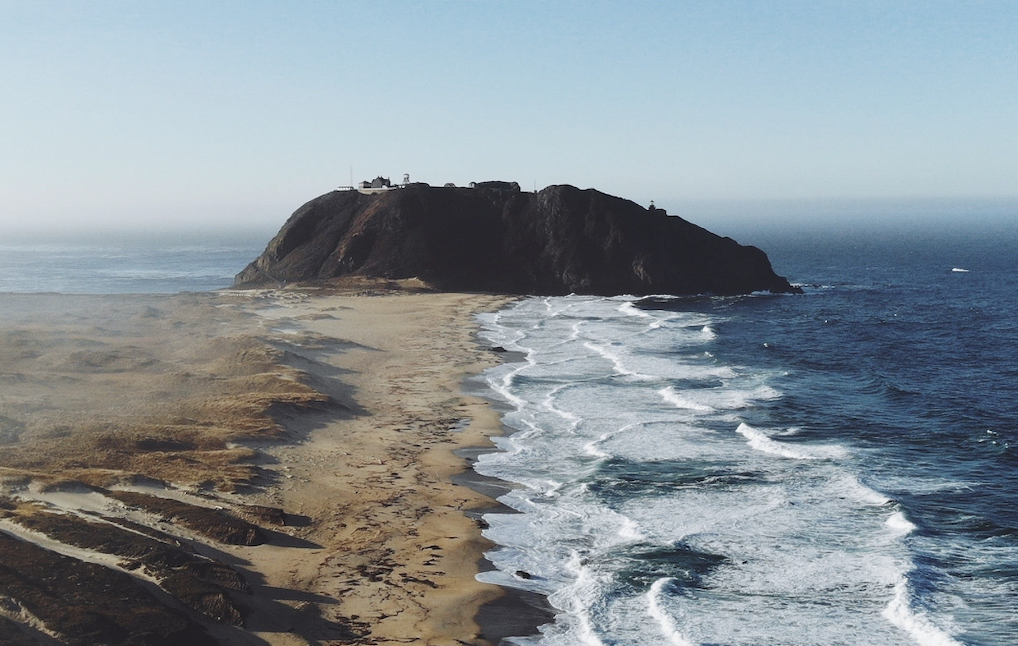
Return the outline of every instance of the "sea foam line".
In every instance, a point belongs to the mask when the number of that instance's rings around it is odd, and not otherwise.
[[[896,583],[894,596],[882,613],[884,617],[894,625],[908,632],[920,646],[964,646],[944,631],[933,624],[929,619],[913,610],[908,600],[909,593],[906,577],[900,577]]]
[[[589,342],[585,342],[584,347],[596,353],[613,364],[613,368],[617,374],[630,377],[644,381],[649,381],[657,378],[653,376],[644,374],[631,370],[625,366],[620,355],[608,349],[608,347]]]
[[[703,413],[712,413],[717,410],[713,407],[705,404],[701,404],[681,396],[673,387],[669,386],[657,391],[664,401],[680,409],[693,411]]]
[[[777,455],[788,458],[806,460],[814,460],[838,457],[842,457],[846,454],[842,447],[835,445],[813,447],[814,451],[819,449],[820,453],[803,451],[772,439],[760,431],[741,422],[736,431],[746,437],[751,448],[763,452]]]
[[[665,586],[675,580],[671,577],[657,579],[652,585],[647,595],[648,601],[648,614],[657,621],[662,633],[673,646],[695,646],[679,630],[677,623],[662,605],[662,600],[664,596],[663,590]]]

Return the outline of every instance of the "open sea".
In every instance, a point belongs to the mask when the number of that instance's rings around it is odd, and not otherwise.
[[[499,545],[487,555],[497,569],[478,575],[481,580],[545,594],[558,615],[535,637],[513,639],[517,644],[722,646],[837,645],[1018,645],[1018,245],[1015,237],[911,235],[795,236],[758,242],[779,272],[804,287],[805,295],[756,295],[734,298],[530,297],[480,319],[482,340],[526,358],[491,369],[483,376],[503,408],[507,436],[494,439],[500,451],[482,455],[475,469],[518,485],[500,501],[521,513],[488,514],[486,536]]]
[[[155,236],[135,235],[102,239],[18,240],[0,240],[0,293],[36,293],[40,292],[86,294],[175,293],[186,291],[208,291],[232,285],[234,276],[263,251],[271,235],[238,235],[178,234]]]
[[[546,594],[558,615],[538,636],[513,639],[518,644],[587,646],[612,645],[833,645],[1010,646],[1018,642],[1018,237],[1014,235],[797,235],[784,232],[751,241],[767,251],[777,271],[804,287],[805,295],[755,295],[733,298],[530,297],[479,318],[483,342],[520,353],[523,360],[498,366],[481,376],[504,411],[505,436],[494,439],[501,451],[481,455],[475,469],[518,485],[501,501],[521,513],[488,514],[486,535],[498,545],[488,556],[497,569],[478,575],[482,580]],[[234,275],[263,250],[267,236],[244,241],[174,240],[0,244],[0,292],[143,293],[210,290],[230,286]]]

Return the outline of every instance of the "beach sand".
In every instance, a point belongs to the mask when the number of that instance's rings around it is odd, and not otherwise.
[[[473,579],[484,550],[491,547],[464,511],[492,506],[492,499],[452,481],[467,465],[453,450],[483,445],[500,430],[499,416],[486,401],[461,393],[463,379],[496,363],[499,356],[475,343],[473,314],[505,305],[505,296],[424,293],[414,285],[360,283],[340,288],[146,296],[0,295],[0,532],[68,557],[111,568],[223,644],[484,644],[476,618],[481,605],[501,598],[501,590]],[[0,634],[55,635],[69,644],[67,619],[19,601],[0,575]],[[62,527],[67,518],[94,532],[147,541],[146,555],[175,544],[196,553],[201,567],[148,557]],[[214,577],[202,569],[209,559],[244,579],[218,569]],[[220,528],[236,524],[239,530],[226,539]],[[169,584],[185,574],[193,587]]]

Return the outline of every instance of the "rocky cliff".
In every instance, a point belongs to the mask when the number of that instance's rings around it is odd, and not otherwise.
[[[568,185],[551,186],[537,193],[521,192],[516,186],[493,188],[483,184],[475,188],[412,186],[367,196],[356,191],[333,191],[303,205],[288,220],[262,254],[236,277],[238,287],[324,280],[351,274],[396,279],[417,277],[439,290],[542,294],[737,294],[767,290],[774,292],[796,291],[785,279],[775,274],[764,251],[716,235],[680,218],[590,189],[584,191]]]

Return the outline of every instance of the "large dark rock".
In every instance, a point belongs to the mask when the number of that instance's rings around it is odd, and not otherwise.
[[[768,290],[774,292],[797,291],[775,273],[763,251],[717,235],[677,217],[590,189],[584,191],[568,185],[551,186],[537,193],[481,186],[474,188],[412,186],[368,196],[354,191],[334,191],[308,202],[293,214],[261,255],[236,277],[238,286],[273,285],[359,275],[396,279],[416,277],[438,289],[537,294],[737,294]]]

